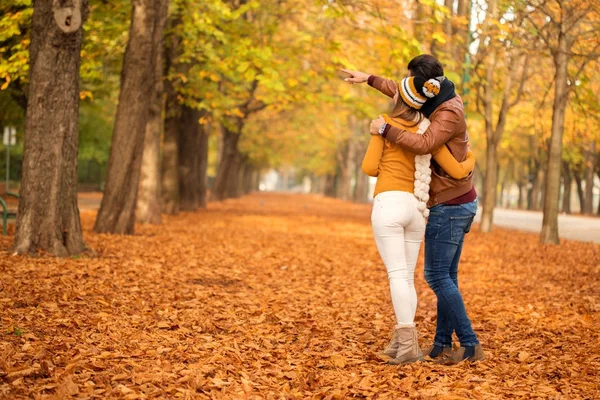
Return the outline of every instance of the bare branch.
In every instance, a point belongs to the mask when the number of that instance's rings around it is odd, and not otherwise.
[[[519,86],[516,97],[513,101],[509,103],[508,107],[509,109],[513,107],[517,104],[518,104],[523,93],[526,80],[527,71],[528,67],[529,55],[525,53],[523,64],[523,68]]]

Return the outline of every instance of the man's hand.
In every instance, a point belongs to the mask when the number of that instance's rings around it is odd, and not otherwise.
[[[377,119],[373,120],[372,121],[370,127],[370,134],[373,135],[379,135],[379,129],[385,122],[384,118],[380,115]]]
[[[347,78],[344,80],[350,84],[367,82],[368,79],[370,75],[363,72],[358,71],[354,71],[343,69],[341,70],[351,76]]]

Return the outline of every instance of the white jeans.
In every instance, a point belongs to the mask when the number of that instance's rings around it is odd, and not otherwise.
[[[414,274],[420,247],[425,229],[425,220],[421,212],[417,208],[418,201],[412,193],[399,191],[380,192],[374,199],[371,220],[376,243],[379,252],[388,272],[392,301],[398,325],[403,326],[413,326],[417,305],[417,296],[414,284]]]

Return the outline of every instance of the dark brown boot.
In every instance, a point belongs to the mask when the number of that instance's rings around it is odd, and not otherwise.
[[[465,356],[466,349],[465,347],[461,347],[454,351],[450,356],[440,360],[440,363],[446,365],[455,365],[464,361],[475,362],[479,361],[484,360],[485,356],[481,345],[479,344],[474,347],[474,354],[470,356]]]
[[[431,345],[431,346],[426,349],[425,348],[424,355],[425,359],[434,360],[439,360],[444,359],[451,356],[452,354],[452,348],[450,348],[444,347],[434,358],[431,354],[434,349],[436,346],[435,345]]]

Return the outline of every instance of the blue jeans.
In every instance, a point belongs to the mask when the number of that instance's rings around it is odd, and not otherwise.
[[[466,312],[465,306],[458,285],[458,266],[462,250],[465,234],[469,232],[477,210],[477,200],[470,203],[459,205],[437,205],[431,208],[425,234],[425,264],[424,269],[426,281],[437,296],[437,324],[434,345],[441,347],[452,347],[452,334],[455,330],[462,347],[474,346],[479,343]]]

